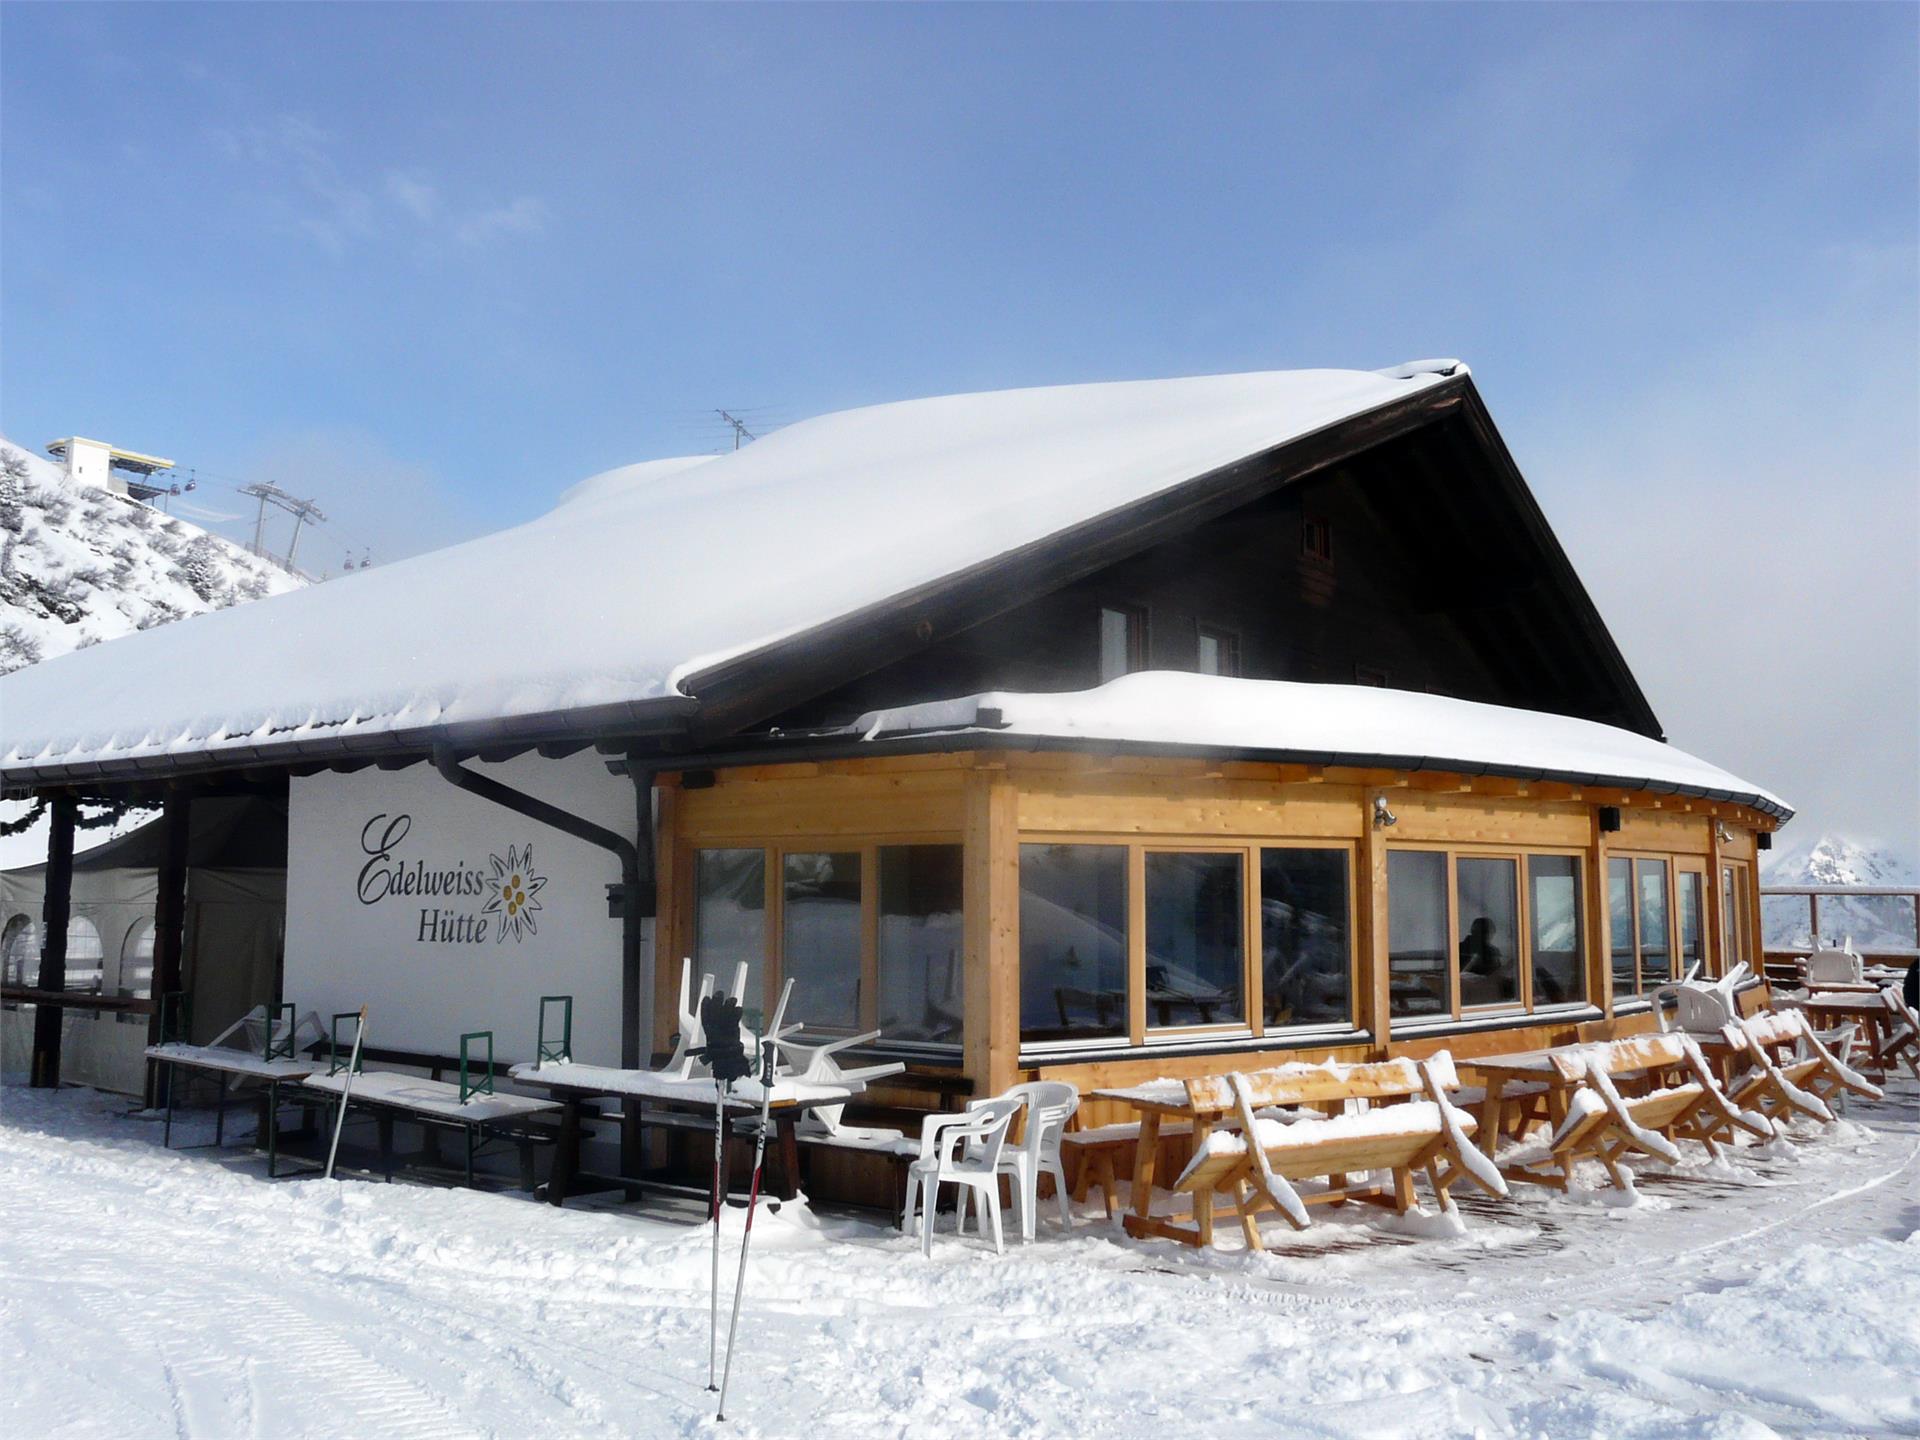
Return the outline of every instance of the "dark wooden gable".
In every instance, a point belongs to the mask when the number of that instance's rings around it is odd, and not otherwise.
[[[1244,676],[1321,682],[1376,683],[1594,719],[1659,737],[1659,725],[1465,377],[1416,402],[1373,414],[1236,467],[1226,486],[1218,475],[1195,481],[1197,493],[1213,486],[1213,503],[1174,509],[1169,496],[1149,524],[1110,516],[1085,530],[1079,551],[1022,558],[843,625],[837,635],[791,642],[689,685],[701,702],[705,741],[772,724],[786,730],[843,723],[867,710],[996,689],[1041,691],[1097,685],[1100,609],[1133,607],[1145,615],[1148,667],[1195,670],[1202,627],[1233,637]]]
[[[994,689],[1041,692],[1098,685],[1101,609],[1131,609],[1144,618],[1146,668],[1196,671],[1202,630],[1227,638],[1248,677],[1335,683],[1372,683],[1643,727],[1634,699],[1616,688],[1521,517],[1470,470],[1471,447],[1452,420],[1389,443],[1259,499],[797,705],[778,717],[783,728],[843,723],[870,709]]]

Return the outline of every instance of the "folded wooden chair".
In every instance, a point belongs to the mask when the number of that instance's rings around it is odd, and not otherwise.
[[[1891,1015],[1883,1041],[1882,1059],[1890,1071],[1895,1060],[1905,1065],[1920,1080],[1920,1013],[1906,1003],[1899,986],[1889,985],[1882,989],[1882,999]]]
[[[1681,1034],[1649,1034],[1566,1051],[1563,1073],[1572,1079],[1576,1067],[1584,1082],[1575,1092],[1560,1127],[1543,1144],[1504,1158],[1503,1172],[1508,1178],[1565,1190],[1572,1184],[1577,1163],[1597,1159],[1618,1189],[1632,1191],[1631,1177],[1619,1165],[1628,1152],[1639,1152],[1673,1164],[1681,1159],[1675,1139],[1698,1141],[1717,1160],[1720,1145],[1741,1129],[1759,1138],[1771,1138],[1772,1129],[1761,1116],[1746,1111],[1723,1093],[1692,1037]],[[1613,1079],[1621,1074],[1649,1075],[1653,1083],[1645,1093],[1623,1097]]]
[[[1233,1195],[1248,1247],[1262,1249],[1254,1216],[1270,1209],[1296,1229],[1308,1228],[1310,1206],[1357,1201],[1404,1213],[1415,1205],[1414,1171],[1424,1172],[1439,1204],[1450,1206],[1449,1190],[1464,1177],[1499,1196],[1508,1193],[1496,1167],[1470,1142],[1476,1121],[1448,1098],[1458,1083],[1450,1057],[1443,1053],[1423,1062],[1404,1059],[1361,1065],[1290,1065],[1253,1073],[1204,1077],[1186,1082],[1196,1109],[1218,1108],[1229,1094],[1240,1130],[1214,1130],[1174,1186],[1210,1206],[1213,1190]],[[1274,1107],[1350,1105],[1365,1102],[1371,1109],[1288,1123],[1262,1112]],[[1291,1181],[1324,1178],[1325,1188],[1302,1194]]]
[[[1744,1052],[1751,1067],[1729,1087],[1728,1098],[1736,1105],[1761,1111],[1778,1123],[1798,1113],[1825,1123],[1835,1119],[1831,1101],[1847,1091],[1871,1099],[1883,1098],[1881,1089],[1854,1071],[1816,1032],[1803,1011],[1789,1009],[1742,1019],[1728,1026],[1723,1033],[1730,1044]]]

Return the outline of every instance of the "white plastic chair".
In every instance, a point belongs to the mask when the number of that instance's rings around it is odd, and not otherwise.
[[[1016,1099],[1026,1110],[1025,1130],[1020,1144],[1004,1146],[997,1166],[999,1173],[1009,1176],[1023,1241],[1032,1242],[1036,1239],[1039,1177],[1043,1172],[1052,1176],[1062,1224],[1070,1229],[1072,1222],[1061,1155],[1061,1139],[1081,1100],[1074,1085],[1057,1081],[1037,1081],[1015,1085],[994,1100]],[[973,1102],[971,1109],[994,1103],[990,1100]]]
[[[1746,963],[1741,962],[1719,980],[1709,983],[1691,979],[1659,987],[1651,994],[1659,1028],[1664,1032],[1676,1032],[1695,1035],[1715,1035],[1739,1018],[1737,991],[1751,973]],[[1665,1006],[1668,1000],[1674,1005],[1670,1016]]]
[[[905,1072],[903,1062],[886,1062],[849,1068],[842,1067],[836,1058],[839,1053],[878,1038],[882,1032],[877,1030],[858,1035],[817,1043],[805,1043],[784,1039],[775,1039],[782,1077],[822,1085],[852,1084],[859,1085]],[[796,1126],[797,1134],[825,1137],[858,1146],[892,1149],[906,1146],[904,1133],[896,1129],[848,1126],[842,1123],[845,1102],[810,1107]]]
[[[999,1163],[1009,1127],[1022,1102],[1015,1098],[995,1097],[957,1114],[931,1114],[923,1120],[920,1157],[909,1167],[902,1226],[911,1234],[920,1222],[917,1210],[924,1209],[925,1224],[920,1226],[923,1254],[930,1256],[939,1189],[943,1183],[961,1186],[957,1207],[956,1234],[964,1233],[969,1197],[976,1194],[991,1223],[996,1252],[1005,1253],[999,1195]]]
[[[1821,948],[1809,955],[1805,963],[1805,975],[1809,987],[1838,984],[1863,984],[1863,962],[1861,957],[1851,951],[1850,936],[1846,949]]]
[[[716,983],[713,974],[702,974],[696,995],[692,985],[692,959],[686,956],[683,965],[678,1004],[679,1036],[673,1055],[660,1073],[680,1079],[703,1078],[709,1074],[706,1066],[690,1053],[705,1045],[704,1029],[700,1019],[700,1003],[715,991]],[[736,967],[731,996],[737,1003],[743,1001],[748,972],[747,962],[740,962]]]

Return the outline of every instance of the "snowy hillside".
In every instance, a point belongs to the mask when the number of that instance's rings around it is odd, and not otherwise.
[[[1764,859],[1761,877],[1762,886],[1907,886],[1920,884],[1920,871],[1906,858],[1888,849],[1870,847],[1840,836],[1822,834],[1775,851]],[[1821,930],[1836,943],[1850,936],[1858,949],[1910,948],[1916,944],[1912,901],[1896,897],[1821,898]],[[1762,904],[1768,948],[1791,948],[1810,944],[1807,902],[1799,897],[1768,897]]]
[[[300,587],[305,582],[225,539],[124,496],[70,485],[61,467],[0,436],[0,673],[177,619]]]

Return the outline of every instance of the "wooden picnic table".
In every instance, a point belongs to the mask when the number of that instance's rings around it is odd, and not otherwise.
[[[562,1206],[575,1180],[580,1177],[579,1156],[584,1106],[604,1099],[639,1100],[643,1110],[649,1105],[688,1118],[713,1117],[719,1098],[716,1083],[709,1077],[682,1078],[653,1070],[631,1070],[566,1062],[514,1065],[509,1074],[516,1083],[545,1090],[561,1107],[559,1139],[547,1189],[549,1203]],[[844,1103],[865,1090],[859,1081],[830,1084],[777,1077],[767,1100],[768,1115],[775,1127],[775,1166],[769,1176],[768,1193],[787,1201],[799,1194],[797,1122],[812,1107]],[[736,1082],[727,1093],[725,1112],[730,1122],[760,1112],[763,1091],[757,1078]]]
[[[1195,1152],[1204,1147],[1208,1136],[1230,1113],[1230,1105],[1195,1106],[1183,1081],[1160,1080],[1132,1087],[1095,1090],[1093,1098],[1129,1105],[1142,1116],[1132,1178],[1132,1206],[1122,1219],[1126,1233],[1137,1238],[1166,1238],[1203,1246],[1212,1244],[1217,1192],[1210,1187],[1194,1191],[1189,1219],[1174,1215],[1156,1215],[1151,1212],[1160,1133],[1166,1121],[1190,1125]],[[1234,1221],[1238,1217],[1238,1205],[1230,1197],[1217,1215]]]
[[[1850,1021],[1859,1025],[1868,1043],[1868,1056],[1864,1068],[1874,1070],[1882,1079],[1886,1078],[1889,1068],[1886,1046],[1891,1023],[1896,1019],[1877,990],[1869,994],[1818,990],[1803,998],[1780,997],[1778,1003],[1782,1008],[1800,1008],[1819,1029]]]
[[[267,1145],[269,1179],[276,1177],[278,1124],[282,1085],[298,1087],[320,1068],[316,1062],[284,1058],[269,1060],[255,1052],[229,1047],[170,1042],[145,1048],[146,1058],[168,1068],[162,1148],[170,1148],[175,1099],[172,1071],[178,1066],[215,1076],[219,1087],[216,1111],[215,1149],[224,1144],[224,1121],[234,1081],[260,1084],[261,1123],[258,1131]]]

